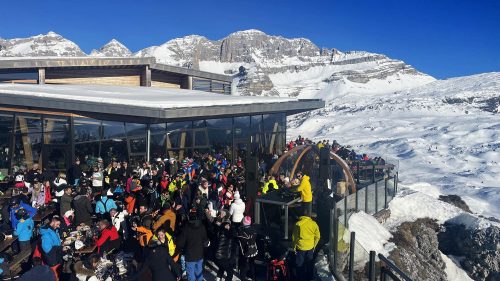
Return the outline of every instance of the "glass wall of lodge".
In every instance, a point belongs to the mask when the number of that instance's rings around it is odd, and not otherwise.
[[[133,163],[138,163],[146,159],[148,125],[82,118],[35,114],[0,112],[0,171],[5,174],[10,169],[15,170],[22,167],[31,167],[35,162],[50,170],[63,170],[72,162],[72,152],[81,159],[83,164],[91,166],[96,162],[97,157],[102,157],[107,164],[114,158],[120,161],[127,160]],[[229,160],[245,159],[248,149],[263,154],[282,154],[285,144],[286,117],[284,113],[246,116],[155,124],[150,124],[150,159],[175,157],[181,159],[195,154],[208,152],[214,154],[220,153],[226,155]]]

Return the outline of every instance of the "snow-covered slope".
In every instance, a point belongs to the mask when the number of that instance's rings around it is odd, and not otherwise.
[[[132,53],[128,48],[118,41],[114,39],[112,39],[112,40],[103,46],[98,50],[95,50],[95,49],[91,52],[90,56],[104,57],[129,57],[133,54]]]
[[[326,108],[289,118],[289,138],[297,135],[312,136],[316,139],[335,139],[341,143],[353,145],[360,152],[370,152],[399,160],[401,180],[406,184],[424,182],[438,187],[443,194],[459,194],[476,213],[500,218],[500,192],[500,125],[499,108],[500,100],[500,73],[487,73],[471,76],[431,82],[423,86],[401,91],[383,91],[367,94],[366,89],[349,86],[350,82],[345,80],[346,86],[316,92],[319,95],[328,98]]]

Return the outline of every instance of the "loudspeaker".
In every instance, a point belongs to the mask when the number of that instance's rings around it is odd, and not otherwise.
[[[322,182],[326,182],[326,180],[330,178],[329,172],[330,168],[330,152],[328,148],[321,148],[320,150],[319,169],[319,177],[321,181]]]
[[[248,156],[246,160],[246,168],[245,172],[246,194],[247,198],[251,198],[255,199],[257,196],[259,186],[258,167],[258,158],[254,156]]]

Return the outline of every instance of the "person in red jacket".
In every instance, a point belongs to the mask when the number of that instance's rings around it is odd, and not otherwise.
[[[98,248],[98,252],[101,256],[104,253],[109,253],[113,251],[117,251],[120,247],[121,241],[117,230],[114,225],[110,225],[109,220],[102,220],[98,222],[98,226],[101,232],[100,236],[96,243]]]

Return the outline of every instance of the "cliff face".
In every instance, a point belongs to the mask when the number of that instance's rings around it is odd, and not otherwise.
[[[262,95],[324,98],[328,100],[335,98],[329,88],[348,87],[372,88],[374,91],[401,90],[431,82],[433,78],[417,71],[412,67],[399,60],[391,59],[384,55],[358,51],[342,52],[332,48],[320,48],[306,38],[287,38],[269,35],[257,30],[246,30],[233,33],[219,40],[210,40],[200,35],[191,35],[170,40],[159,46],[152,46],[133,53],[124,45],[114,39],[99,49],[91,52],[90,56],[107,57],[155,57],[160,63],[197,69],[234,76],[239,95]],[[0,56],[9,57],[22,56],[87,56],[84,52],[73,42],[53,32],[26,38],[0,39]],[[369,85],[373,80],[377,83],[376,87]]]

